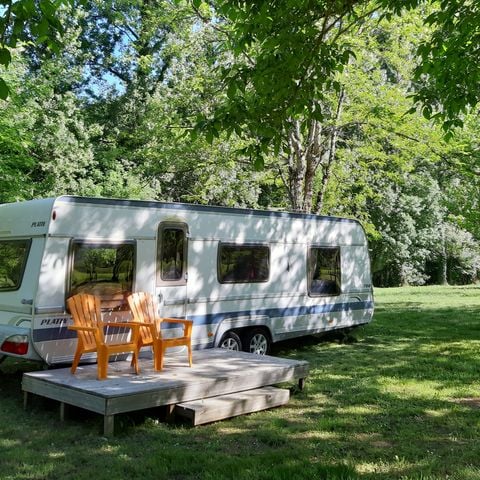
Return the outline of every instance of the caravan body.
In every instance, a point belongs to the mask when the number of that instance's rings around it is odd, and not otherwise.
[[[77,336],[67,328],[71,320],[65,308],[67,298],[74,293],[86,292],[98,295],[102,298],[106,316],[127,318],[126,296],[133,291],[146,291],[158,296],[162,317],[187,317],[194,321],[193,344],[196,348],[219,346],[266,353],[271,342],[309,334],[357,326],[369,322],[374,313],[368,249],[365,234],[360,224],[354,220],[301,214],[155,202],[65,197],[0,205],[0,356],[9,355],[57,364],[72,361]],[[119,331],[111,331],[112,336],[126,334]]]

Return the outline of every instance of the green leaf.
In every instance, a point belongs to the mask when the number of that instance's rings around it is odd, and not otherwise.
[[[264,164],[264,160],[263,156],[259,155],[256,155],[254,159],[254,168],[256,171],[260,171],[264,170],[265,165]]]
[[[39,37],[45,37],[48,35],[49,29],[49,24],[46,18],[42,18],[40,22],[37,25],[37,32]]]
[[[39,5],[40,3],[40,10],[48,17],[52,17],[55,15],[56,9],[55,5],[54,5],[48,0],[40,0]]]
[[[15,38],[19,37],[22,33],[24,28],[24,24],[25,24],[24,20],[20,18],[16,18],[14,22],[12,33],[12,37]]]
[[[228,98],[232,100],[235,98],[236,90],[237,90],[235,82],[231,81],[230,81],[227,88],[227,94]]]
[[[0,99],[5,100],[6,100],[9,94],[9,90],[8,86],[5,81],[1,78],[0,79]]]
[[[211,129],[209,129],[205,134],[206,141],[211,145],[213,144],[213,141],[214,137],[213,133]]]
[[[23,3],[23,8],[27,14],[28,15],[32,17],[35,15],[35,4],[34,0],[24,0]]]
[[[10,51],[6,48],[0,48],[0,64],[7,66],[11,63],[11,56]]]
[[[423,107],[422,111],[423,117],[429,120],[431,118],[432,114],[432,108],[428,105],[427,105]]]

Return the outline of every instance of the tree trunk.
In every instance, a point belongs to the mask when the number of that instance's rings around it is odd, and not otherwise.
[[[302,139],[300,125],[300,121],[294,121],[288,135],[289,152],[288,159],[288,187],[292,211],[303,211],[303,197],[302,192],[303,188],[303,180],[305,176],[305,159],[302,144]]]
[[[288,191],[292,211],[311,213],[312,209],[312,202],[314,190],[314,182],[320,161],[322,150],[322,126],[317,120],[309,120],[307,135],[302,135],[302,126],[299,120],[292,122],[292,127],[288,133],[288,139],[289,153],[287,158],[288,172],[288,179],[283,179]]]
[[[317,195],[315,209],[315,213],[320,213],[323,207],[325,195],[330,178],[332,167],[334,163],[336,154],[336,149],[338,137],[338,130],[339,132],[338,124],[342,111],[345,93],[344,89],[342,87],[338,100],[334,124],[330,133],[330,138],[328,150],[325,156],[325,161],[321,161],[322,169],[322,175],[321,184]]]
[[[446,242],[445,231],[445,225],[446,224],[442,223],[441,228],[441,244],[440,259],[441,263],[440,280],[441,285],[448,285],[448,271]]]
[[[305,120],[304,125],[298,120],[291,121],[291,128],[287,134],[288,142],[288,153],[285,159],[288,169],[288,178],[282,178],[287,188],[292,211],[311,213],[314,209],[315,180],[320,166],[322,170],[321,185],[315,199],[315,212],[320,212],[336,155],[336,148],[338,136],[340,130],[339,123],[344,100],[344,88],[340,92],[334,117],[332,121],[332,125],[327,128],[315,119]]]

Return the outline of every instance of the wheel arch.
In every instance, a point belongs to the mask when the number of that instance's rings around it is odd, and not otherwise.
[[[242,337],[247,329],[252,328],[264,328],[268,333],[273,343],[274,337],[272,330],[270,317],[266,316],[233,316],[231,317],[227,317],[220,322],[216,330],[214,340],[214,347],[218,347],[224,334],[229,331],[233,331]]]

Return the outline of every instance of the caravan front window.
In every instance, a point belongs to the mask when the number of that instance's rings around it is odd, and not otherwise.
[[[30,238],[25,240],[8,240],[0,241],[0,291],[11,291],[19,289],[21,284],[30,247],[31,242]]]
[[[308,271],[309,287],[309,295],[313,296],[328,295],[339,295],[341,282],[340,263],[340,247],[311,247],[309,251]]]
[[[134,243],[105,244],[82,242],[74,242],[72,266],[70,278],[70,290],[69,295],[80,293],[86,293],[99,296],[102,300],[102,305],[107,308],[113,308],[125,305],[127,296],[132,292],[134,265]]]

